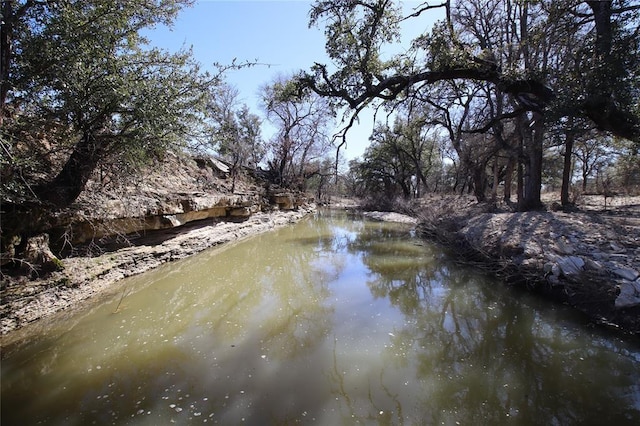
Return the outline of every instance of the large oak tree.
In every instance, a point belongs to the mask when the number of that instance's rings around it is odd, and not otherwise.
[[[2,38],[2,129],[1,138],[3,158],[3,202],[24,199],[26,194],[36,195],[38,201],[56,208],[66,207],[76,199],[97,167],[108,161],[135,163],[160,154],[170,147],[188,140],[202,123],[208,89],[218,80],[202,72],[189,51],[169,53],[148,47],[140,31],[158,24],[170,24],[180,9],[190,4],[192,0],[30,0],[22,1],[8,0],[2,2],[3,19]],[[4,184],[16,176],[24,177],[34,171],[42,171],[51,166],[52,173],[31,173],[39,181],[24,179],[31,192],[19,194],[26,186],[9,187]],[[36,146],[48,163],[32,158],[31,169],[25,170],[23,159],[33,156]]]
[[[565,44],[569,41],[574,52],[578,47],[587,52],[575,60],[576,70],[586,81],[582,91],[573,101],[569,110],[552,118],[559,120],[568,117],[583,117],[592,121],[598,129],[635,141],[640,141],[639,91],[638,86],[638,13],[640,6],[635,2],[623,0],[554,2],[549,0],[530,1],[498,0],[489,2],[447,0],[439,4],[425,3],[408,16],[402,17],[396,3],[390,0],[318,0],[311,10],[311,24],[323,24],[326,30],[327,52],[334,65],[316,64],[311,71],[300,75],[298,80],[302,87],[310,87],[317,93],[347,105],[353,113],[348,126],[352,124],[359,112],[371,104],[388,102],[407,96],[418,87],[435,86],[444,81],[468,81],[488,84],[515,102],[491,121],[520,117],[522,136],[527,168],[524,197],[518,204],[523,210],[541,207],[540,194],[542,163],[542,144],[549,121],[548,110],[558,98],[566,101],[560,73],[567,71],[553,66],[554,60],[567,53]],[[382,51],[399,36],[399,25],[405,19],[417,19],[431,8],[444,8],[446,19],[437,25],[430,34],[424,34],[414,41],[412,52],[383,59]],[[510,43],[490,39],[492,31],[477,31],[472,26],[474,19],[464,22],[462,18],[467,5],[487,7],[488,2],[495,10],[492,16],[501,16]],[[566,34],[583,34],[579,45]],[[495,123],[489,122],[484,126],[488,131]]]

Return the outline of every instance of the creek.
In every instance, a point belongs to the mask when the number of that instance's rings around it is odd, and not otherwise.
[[[117,291],[82,309],[48,321],[27,338],[2,348],[1,425],[178,424],[317,424],[321,425],[478,424],[558,425],[573,424],[640,424],[640,348],[588,326],[572,311],[509,288],[474,269],[458,265],[437,247],[419,239],[408,225],[370,221],[339,212],[323,211],[296,224],[208,251],[118,283]]]

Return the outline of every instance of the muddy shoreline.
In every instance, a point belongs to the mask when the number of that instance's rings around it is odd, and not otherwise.
[[[82,307],[92,299],[113,289],[122,279],[143,273],[171,261],[182,259],[219,245],[240,240],[296,222],[315,211],[315,206],[308,205],[289,211],[259,212],[244,220],[209,220],[204,223],[194,223],[166,231],[158,231],[132,241],[128,246],[94,256],[82,256],[63,258],[64,269],[41,278],[29,279],[22,277],[14,279],[8,279],[2,291],[2,301],[0,305],[2,346],[13,340],[12,334],[26,326],[46,319],[59,312]]]
[[[365,216],[375,220],[402,222],[415,225],[424,238],[436,242],[449,251],[462,263],[471,264],[499,277],[508,285],[516,286],[538,294],[554,303],[566,304],[583,313],[588,323],[640,342],[640,303],[620,306],[620,294],[640,283],[640,218],[635,211],[628,215],[600,214],[585,210],[571,213],[555,212],[539,212],[517,213],[492,210],[464,197],[428,199],[410,215],[388,212],[362,212]],[[134,242],[130,246],[113,250],[97,256],[71,257],[64,259],[65,269],[44,278],[11,282],[2,289],[1,320],[2,346],[14,339],[15,332],[26,326],[40,322],[58,313],[80,308],[98,296],[114,289],[123,278],[145,272],[164,263],[190,256],[211,247],[248,237],[296,222],[315,211],[315,206],[306,206],[296,210],[254,214],[249,219],[230,221],[207,221],[149,235]],[[359,210],[357,205],[335,203],[331,208]],[[632,293],[627,302],[635,300]]]
[[[450,196],[434,196],[424,200],[407,215],[387,212],[364,212],[366,216],[379,220],[394,220],[415,223],[422,237],[438,244],[461,264],[470,265],[499,278],[506,284],[538,295],[551,303],[568,305],[583,315],[588,326],[599,327],[603,332],[629,339],[640,345],[640,196],[617,200],[618,204],[604,208],[599,197],[585,197],[581,206],[570,213],[559,211],[513,212],[509,207],[486,203],[480,205],[472,197]],[[547,200],[550,206],[554,200]]]

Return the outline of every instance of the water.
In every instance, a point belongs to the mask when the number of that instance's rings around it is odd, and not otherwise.
[[[27,341],[4,348],[2,364],[2,425],[175,424],[308,424],[331,425],[372,424],[380,425],[469,424],[640,424],[640,349],[585,327],[572,313],[510,290],[476,272],[452,264],[440,251],[415,237],[407,226],[348,219],[343,215],[325,212],[293,226],[211,251],[120,283],[117,291],[97,305],[43,326]]]

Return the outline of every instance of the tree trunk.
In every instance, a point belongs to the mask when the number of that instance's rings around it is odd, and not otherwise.
[[[524,126],[524,121],[522,117],[518,117],[517,121],[517,125],[519,137],[518,143],[517,156],[517,177],[516,175],[517,183],[517,206],[518,210],[522,210],[522,205],[524,202],[524,164],[523,166],[524,158],[525,133]]]
[[[495,155],[494,159],[493,172],[493,180],[492,197],[492,201],[495,202],[497,201],[498,193],[498,188],[500,180],[499,175],[499,166],[498,155]]]
[[[41,200],[49,203],[58,208],[63,208],[68,206],[73,203],[84,189],[91,175],[97,166],[104,150],[95,140],[91,135],[85,135],[75,148],[71,155],[58,175],[50,182],[36,188],[36,193]]]
[[[543,114],[537,112],[533,114],[534,127],[533,137],[529,139],[529,143],[527,148],[528,158],[528,165],[525,182],[524,191],[524,198],[519,210],[524,211],[537,210],[542,208],[541,196],[542,176],[543,150],[544,124],[544,118]]]
[[[11,57],[11,45],[12,33],[14,25],[13,22],[15,18],[13,15],[12,5],[12,1],[2,1],[2,13],[3,21],[1,26],[0,24],[0,125],[2,125],[4,118],[8,114],[5,110],[6,106],[6,100],[9,90],[9,72]]]
[[[507,204],[511,202],[511,191],[513,175],[516,159],[514,156],[510,155],[506,166],[504,184],[504,200]]]
[[[426,177],[423,172],[420,166],[420,159],[415,159],[414,164],[415,169],[416,173],[416,198],[421,198],[428,190],[428,185]]]
[[[572,155],[573,148],[574,142],[574,134],[572,130],[569,130],[566,132],[565,149],[562,178],[561,197],[561,204],[564,208],[571,204],[569,198],[569,192],[571,177]],[[572,122],[569,124],[572,125]]]
[[[473,192],[475,197],[478,202],[482,202],[486,201],[486,183],[485,168],[484,164],[477,164],[472,167],[473,173]]]
[[[599,61],[606,61],[611,51],[612,41],[611,12],[612,1],[585,1],[592,10],[594,14],[594,21],[596,29],[596,40],[595,44],[596,50],[595,52],[598,57]],[[602,66],[608,66],[608,64],[600,62]]]

